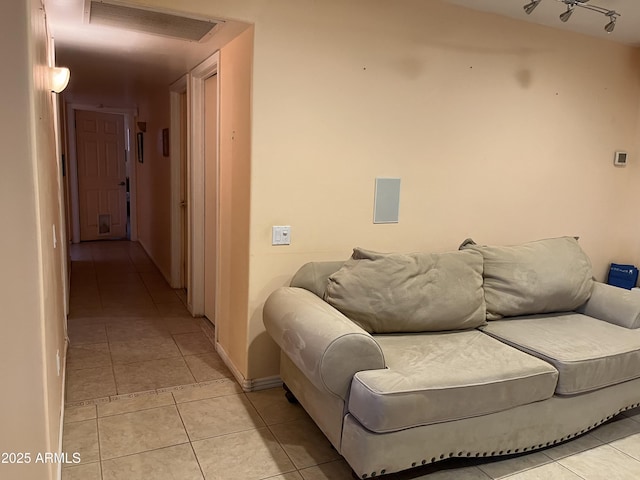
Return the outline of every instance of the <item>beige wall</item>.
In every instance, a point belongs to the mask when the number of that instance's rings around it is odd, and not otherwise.
[[[63,381],[62,372],[58,373],[57,355],[63,363],[65,358],[66,290],[66,272],[64,265],[67,259],[65,236],[65,225],[62,216],[63,191],[60,160],[57,156],[56,146],[58,141],[54,117],[57,113],[53,103],[58,101],[58,96],[51,93],[49,85],[49,50],[46,45],[49,39],[45,17],[40,0],[31,0],[32,52],[34,64],[35,108],[31,133],[35,141],[35,167],[37,171],[36,185],[38,204],[40,264],[41,272],[41,320],[42,328],[44,380],[46,391],[45,406],[48,418],[48,442],[50,451],[59,451],[63,446],[59,444],[61,414],[63,406]],[[56,471],[58,466],[54,464],[49,466],[52,476]]]
[[[593,260],[595,276],[603,280],[609,261],[640,263],[634,199],[640,162],[638,116],[639,112],[638,50],[609,42],[452,6],[440,1],[273,0],[267,6],[259,0],[232,1],[191,0],[180,7],[195,13],[239,19],[256,24],[251,105],[250,240],[248,256],[248,292],[234,291],[232,322],[234,333],[247,335],[230,341],[240,353],[230,357],[246,378],[266,377],[278,372],[278,351],[263,330],[261,311],[265,299],[272,290],[287,283],[299,265],[311,260],[347,258],[355,245],[385,251],[454,250],[466,236],[483,243],[506,244],[559,235],[580,235],[582,245]],[[372,225],[374,179],[379,176],[402,177],[400,224]],[[271,225],[292,224],[292,246],[271,247]],[[612,160],[615,150],[628,150],[632,162],[625,168],[614,168]],[[153,0],[144,3],[173,9],[172,0]],[[228,242],[244,242],[243,238],[233,236]]]
[[[144,163],[139,163],[135,160],[137,184],[138,239],[168,281],[170,279],[171,265],[171,232],[170,202],[171,198],[170,157],[163,157],[162,144],[162,129],[170,126],[169,86],[148,85],[137,90],[138,114],[137,121],[146,122],[146,133],[144,133]]]
[[[253,53],[253,28],[249,28],[220,50],[220,226],[220,248],[219,317],[215,320],[218,331],[218,341],[236,367],[244,374],[247,370],[247,359],[246,350],[249,266],[249,237],[251,166],[251,84]]]
[[[0,478],[43,479],[55,478],[57,465],[35,464],[35,457],[39,452],[60,451],[62,377],[57,375],[56,350],[64,356],[64,300],[62,274],[64,243],[53,246],[53,225],[59,234],[65,229],[60,217],[59,165],[56,159],[52,96],[48,89],[47,70],[47,35],[44,16],[39,0],[25,2],[10,2],[4,6],[0,22],[0,56],[11,75],[4,75],[1,81],[0,98],[3,108],[0,118],[0,140],[4,148],[4,159],[0,164],[0,202],[2,213],[3,233],[0,237],[0,249],[3,253],[0,286],[1,321],[5,332],[0,339],[0,376],[5,394],[0,397],[0,452],[26,452],[32,454],[32,463],[28,465],[0,465]]]
[[[560,235],[577,235],[593,261],[595,275],[602,280],[610,260],[637,262],[634,192],[640,165],[637,144],[638,59],[636,50],[607,42],[431,2],[350,2],[351,8],[342,8],[343,2],[325,2],[306,11],[272,9],[276,17],[257,24],[254,94],[250,300],[248,377],[264,377],[277,371],[277,353],[262,326],[261,308],[270,290],[285,284],[300,265],[309,260],[347,258],[355,245],[382,251],[453,251],[466,236],[485,243],[507,244]],[[394,175],[402,179],[400,223],[396,225],[372,225],[374,178]],[[291,223],[293,244],[289,248],[270,247],[270,226]],[[622,170],[612,166],[614,150],[628,150],[635,161]]]

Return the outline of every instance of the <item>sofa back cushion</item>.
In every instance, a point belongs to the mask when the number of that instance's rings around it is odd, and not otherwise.
[[[463,251],[471,250],[481,253],[484,259],[484,286],[487,314],[487,319],[496,320],[505,317],[534,314],[572,311],[589,300],[593,285],[591,262],[574,237],[561,237],[536,241],[514,246],[483,246],[472,244],[462,244]]]
[[[313,293],[322,298],[325,291],[329,276],[341,268],[345,261],[328,261],[326,262],[310,262],[303,265],[296,273],[293,277],[290,283],[291,287],[303,288]]]
[[[383,254],[356,248],[351,258],[336,272],[329,276],[323,299],[329,303],[369,333],[422,332],[470,329],[485,324],[485,306],[482,288],[482,255],[474,251],[464,251],[434,254],[421,253],[403,254]]]

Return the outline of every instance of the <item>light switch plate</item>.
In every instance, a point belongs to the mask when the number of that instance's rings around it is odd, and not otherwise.
[[[291,226],[272,226],[272,245],[291,245]]]

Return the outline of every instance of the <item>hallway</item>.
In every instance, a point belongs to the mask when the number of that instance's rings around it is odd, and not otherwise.
[[[233,377],[213,348],[213,328],[208,320],[192,318],[185,306],[186,298],[183,291],[172,290],[138,243],[125,241],[80,243],[71,246],[72,267],[71,271],[70,312],[68,323],[70,342],[67,359],[66,403],[71,405],[88,401],[99,403],[115,396]]]
[[[207,320],[192,318],[185,307],[183,292],[171,289],[139,244],[125,241],[79,243],[71,246],[71,299],[68,326],[70,342],[67,359],[66,400],[62,451],[80,454],[81,464],[63,464],[63,480],[144,480],[263,479],[286,480],[351,478],[350,470],[300,406],[288,404],[281,388],[245,394],[214,350],[213,329]]]

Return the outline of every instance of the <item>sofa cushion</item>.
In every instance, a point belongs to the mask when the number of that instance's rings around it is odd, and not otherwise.
[[[356,248],[352,257],[335,273],[329,277],[324,296],[325,300],[369,333],[416,332],[468,329],[485,324],[484,296],[482,289],[482,255],[472,251],[462,251],[432,254],[422,253],[400,254],[383,254]]]
[[[557,371],[549,364],[500,342],[477,330],[462,332],[434,333],[374,336],[384,353],[387,369],[363,371],[356,373],[352,382],[348,410],[365,427],[374,432],[386,432],[487,414],[546,399],[552,396],[556,385]]]
[[[296,273],[293,277],[290,283],[290,287],[296,287],[303,288],[322,298],[324,294],[329,276],[341,268],[345,261],[328,261],[326,262],[310,262],[303,265]]]
[[[634,329],[640,328],[640,293],[637,289],[631,290],[621,288],[598,282],[594,282],[594,287],[591,295],[588,301],[576,310],[577,312],[624,327]]]
[[[481,330],[495,338],[553,364],[559,373],[559,377],[556,392],[563,395],[571,395],[594,390],[640,377],[640,330],[632,330],[577,313],[567,313],[554,315],[541,315],[491,322]]]
[[[463,251],[468,249],[480,252],[484,259],[484,286],[487,314],[487,319],[494,320],[506,317],[542,313],[571,311],[588,301],[593,285],[591,262],[574,237],[561,237],[536,241],[514,246],[486,246],[463,244]]]

